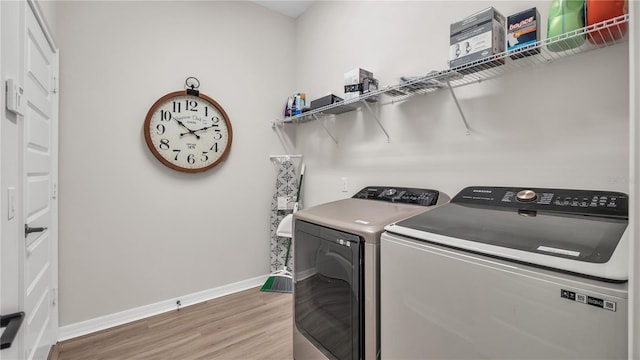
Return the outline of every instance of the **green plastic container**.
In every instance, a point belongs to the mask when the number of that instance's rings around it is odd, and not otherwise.
[[[584,0],[553,0],[549,11],[547,33],[548,39],[583,28],[585,25],[585,11]],[[561,37],[562,40],[555,41],[547,46],[550,51],[556,52],[569,50],[581,46],[585,40],[585,34]]]

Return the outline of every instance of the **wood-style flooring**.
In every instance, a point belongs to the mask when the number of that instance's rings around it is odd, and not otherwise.
[[[292,295],[288,293],[261,292],[258,287],[187,307],[102,331],[57,343],[57,360],[133,360],[137,359],[180,360],[215,359],[292,359]]]

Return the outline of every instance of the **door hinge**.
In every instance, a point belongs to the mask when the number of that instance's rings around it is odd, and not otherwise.
[[[57,94],[58,92],[58,77],[56,76],[54,76],[52,80],[52,93]]]
[[[55,306],[57,302],[57,290],[56,288],[52,288],[52,305]]]
[[[55,181],[52,186],[52,199],[56,199],[57,197],[58,190],[57,188],[57,184]]]

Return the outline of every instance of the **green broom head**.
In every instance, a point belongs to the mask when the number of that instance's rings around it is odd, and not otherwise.
[[[267,292],[275,292],[292,293],[292,277],[288,272],[284,272],[280,274],[274,274],[270,276],[260,290]]]

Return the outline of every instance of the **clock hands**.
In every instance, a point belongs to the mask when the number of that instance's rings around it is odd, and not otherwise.
[[[194,132],[198,131],[199,130],[195,130],[195,131],[189,128],[181,121],[176,117],[171,117],[181,126],[185,128],[188,132],[186,133],[181,133],[180,136],[184,136],[185,135],[190,134],[194,135],[197,139],[200,139],[200,136]]]
[[[193,130],[186,126],[178,117],[174,116],[171,117],[181,126],[187,130],[188,131],[184,133],[180,133],[180,137],[190,134],[194,136],[198,139],[200,139],[200,135],[197,134],[197,132],[202,132],[214,127],[218,127],[218,124],[211,125],[209,126],[205,126],[199,129]]]
[[[216,125],[206,126],[202,128],[192,131],[194,132],[198,132],[205,131],[211,128],[218,126],[217,123]]]

